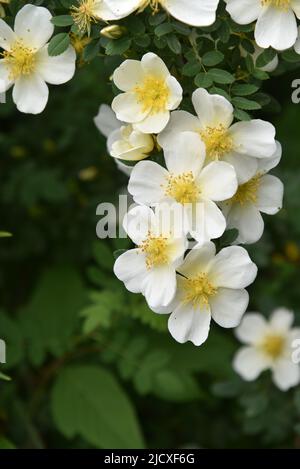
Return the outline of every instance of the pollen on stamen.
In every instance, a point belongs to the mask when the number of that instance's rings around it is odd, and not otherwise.
[[[100,19],[95,12],[95,8],[99,2],[99,0],[79,0],[78,6],[72,5],[70,9],[70,13],[76,26],[81,33],[86,33],[90,35],[92,23],[96,23]]]
[[[260,344],[260,347],[264,353],[271,357],[273,359],[275,359],[279,357],[282,353],[285,345],[285,341],[284,337],[278,334],[270,334],[265,337],[264,341]]]
[[[217,294],[218,289],[215,287],[208,277],[207,273],[201,273],[196,276],[191,278],[184,279],[183,288],[183,300],[182,300],[184,304],[192,304],[193,308],[202,307],[208,308],[209,304],[209,299]]]
[[[258,191],[260,186],[261,180],[261,176],[262,175],[258,174],[255,176],[247,182],[239,186],[237,191],[236,193],[231,200],[231,202],[235,203],[239,203],[241,205],[245,205],[243,204],[250,203],[254,204],[257,202],[258,196]]]
[[[135,87],[133,90],[136,95],[138,102],[141,104],[143,111],[148,111],[152,114],[156,114],[161,112],[165,110],[166,108],[170,93],[169,89],[165,82],[163,78],[152,76],[147,76],[142,84]]]
[[[227,129],[221,124],[213,128],[209,126],[204,129],[199,131],[201,137],[206,147],[206,153],[208,158],[214,160],[218,160],[222,158],[225,154],[230,152],[234,147],[234,143],[232,137],[228,133]]]
[[[169,261],[169,253],[168,238],[161,236],[155,236],[149,232],[147,238],[142,243],[139,247],[146,257],[146,265],[147,269],[149,269],[167,264]]]
[[[174,199],[181,204],[188,204],[198,202],[201,191],[195,180],[192,172],[187,172],[176,176],[170,175],[167,185],[165,189],[165,194],[170,197]]]
[[[28,47],[24,45],[21,41],[17,41],[11,48],[9,51],[3,51],[2,55],[4,59],[4,62],[9,71],[9,79],[16,81],[19,77],[29,75],[34,72],[36,64],[36,50]]]
[[[261,0],[262,7],[263,6],[270,6],[274,7],[278,9],[287,11],[291,6],[291,0]]]
[[[149,5],[152,10],[153,15],[154,14],[158,13],[160,9],[160,5],[163,6],[165,0],[140,0],[140,5],[139,3],[138,11],[139,13],[145,10]]]

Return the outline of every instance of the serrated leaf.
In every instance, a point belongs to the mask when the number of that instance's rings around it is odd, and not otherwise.
[[[70,38],[68,34],[66,33],[59,33],[50,40],[48,47],[48,52],[49,56],[56,56],[60,55],[67,50],[70,44]]]

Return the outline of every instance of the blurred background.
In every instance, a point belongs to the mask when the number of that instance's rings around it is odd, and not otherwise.
[[[114,201],[128,181],[107,154],[105,140],[92,122],[101,103],[111,103],[112,91],[109,78],[114,67],[113,57],[80,68],[70,84],[51,89],[48,106],[42,115],[31,116],[18,113],[8,96],[6,104],[0,104],[1,204],[0,231],[12,232],[13,237],[0,239],[0,286],[1,290],[0,337],[7,342],[7,364],[0,367],[7,380],[0,380],[0,447],[9,448],[130,448],[134,447],[179,448],[300,447],[300,391],[295,389],[284,394],[272,386],[268,371],[255,383],[245,383],[232,371],[231,360],[239,345],[231,330],[222,330],[215,323],[208,341],[200,348],[175,343],[167,331],[166,318],[151,313],[140,296],[130,294],[113,276],[114,251],[130,246],[129,240],[96,240],[96,207],[101,202]],[[258,115],[275,123],[284,156],[275,172],[285,183],[284,209],[274,217],[265,217],[266,229],[263,238],[248,250],[259,268],[258,278],[250,290],[250,309],[267,315],[277,306],[294,309],[299,326],[300,202],[299,124],[300,106],[291,102],[291,85],[296,73],[266,81],[265,90],[275,96],[281,106],[276,113]]]

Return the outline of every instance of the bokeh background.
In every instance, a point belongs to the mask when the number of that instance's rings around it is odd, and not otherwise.
[[[128,240],[96,240],[96,207],[101,202],[114,201],[126,185],[127,180],[107,154],[105,140],[92,122],[101,103],[110,103],[112,96],[110,77],[114,58],[106,58],[80,68],[70,84],[51,89],[48,106],[41,116],[31,116],[18,113],[8,96],[6,104],[0,104],[0,203],[1,207],[0,230],[12,232],[13,237],[0,239],[0,286],[1,290],[0,337],[7,341],[7,364],[0,369],[11,381],[0,380],[0,448],[135,448],[179,448],[300,447],[300,391],[295,389],[284,394],[273,387],[268,371],[257,382],[245,383],[232,371],[232,358],[239,345],[231,330],[223,330],[215,324],[207,342],[200,348],[175,343],[167,331],[166,318],[151,313],[140,296],[130,294],[113,276],[114,251],[131,245]],[[300,106],[291,102],[291,82],[299,76],[296,72],[265,82],[265,91],[274,95],[280,104],[277,113],[257,113],[275,124],[283,147],[283,159],[275,172],[285,183],[284,209],[275,217],[265,217],[266,229],[263,238],[248,250],[259,268],[258,278],[250,290],[250,309],[269,314],[275,307],[284,306],[295,310],[296,324],[300,324],[299,266],[300,262],[300,197],[299,128]]]

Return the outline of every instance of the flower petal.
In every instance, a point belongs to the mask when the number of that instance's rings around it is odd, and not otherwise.
[[[17,107],[20,112],[32,114],[38,114],[42,112],[45,108],[48,100],[49,92],[48,88],[44,80],[40,76],[36,75],[32,75],[28,76],[23,76],[18,79],[15,84],[13,91],[13,100]]]
[[[14,83],[12,79],[10,77],[10,71],[7,66],[4,59],[1,59],[0,62],[0,93],[6,92],[13,84]]]
[[[162,112],[154,114],[150,113],[146,116],[145,116],[143,120],[136,121],[135,126],[138,130],[142,132],[151,134],[154,133],[156,134],[160,132],[165,128],[169,121],[170,117],[170,112],[167,110]]]
[[[182,100],[183,91],[181,86],[177,80],[172,76],[168,76],[166,80],[166,84],[169,89],[169,96],[166,108],[169,110],[173,110],[177,108],[180,104]]]
[[[192,99],[194,107],[199,119],[201,128],[212,127],[217,127],[220,125],[224,126],[226,130],[231,124],[233,120],[233,107],[227,99],[220,95],[215,95],[209,94],[207,90],[203,88],[200,88],[193,92]]]
[[[276,149],[275,154],[270,157],[256,160],[258,161],[258,169],[257,169],[259,173],[266,173],[277,166],[279,163],[281,159],[282,155],[282,148],[281,144],[277,141],[276,142]]]
[[[170,120],[167,126],[158,136],[158,142],[161,147],[165,149],[172,144],[174,136],[181,132],[187,131],[196,132],[200,129],[200,123],[198,118],[189,113],[185,111],[176,111],[171,113]]]
[[[158,164],[154,162],[146,161],[141,161],[135,165],[131,174],[128,187],[128,190],[133,197],[136,203],[150,205],[154,205],[159,202],[164,198],[164,191],[163,187],[166,183],[167,179],[169,175],[168,171]]]
[[[300,382],[300,368],[298,364],[294,364],[291,359],[282,359],[277,361],[273,368],[273,380],[274,382],[280,390],[285,391],[299,384]]]
[[[48,51],[48,47],[44,46],[37,54],[37,71],[46,83],[57,85],[65,83],[70,80],[74,75],[75,71],[75,67],[76,55],[74,48],[71,46],[63,53],[57,56],[49,56]]]
[[[16,42],[17,38],[14,32],[6,22],[2,19],[0,19],[0,47],[4,49],[5,50],[10,50],[12,45]]]
[[[258,209],[262,212],[271,215],[275,214],[282,208],[283,200],[284,187],[282,182],[276,177],[272,175],[267,174],[261,178],[261,180],[257,195],[258,200],[256,204]]]
[[[101,104],[103,105],[100,105],[99,110],[97,115],[94,119],[94,122],[99,131],[107,138],[108,138],[111,133],[116,130],[121,128],[122,123],[116,118],[115,114],[111,108],[111,107],[105,104]]]
[[[143,293],[150,308],[167,307],[173,299],[175,295],[176,291],[176,272],[174,267],[170,266],[164,266],[160,267],[154,268],[149,271],[147,277],[143,281]]]
[[[226,5],[226,9],[232,18],[236,23],[244,25],[252,22],[257,19],[261,12],[262,11],[261,0],[225,0]]]
[[[260,15],[256,24],[255,33],[255,40],[260,47],[265,48],[272,47],[277,50],[284,50],[290,48],[295,44],[297,37],[297,22],[293,11],[289,8],[285,10],[271,5],[264,9],[261,15]]]
[[[252,381],[258,378],[261,373],[270,367],[270,362],[267,357],[267,356],[259,352],[260,351],[253,347],[242,347],[237,353],[234,358],[233,365],[234,370],[246,381]]]
[[[271,123],[258,119],[254,120],[235,123],[230,129],[230,134],[233,139],[235,146],[235,151],[240,154],[262,158],[273,156],[276,150],[275,133],[275,128]]]
[[[246,287],[252,283],[256,277],[257,273],[257,267],[251,260],[246,250],[239,246],[231,246],[222,249],[211,263],[210,274],[214,282],[215,286],[236,289],[241,289]]]
[[[242,184],[246,182],[250,179],[256,174],[257,170],[258,163],[258,159],[251,156],[247,156],[243,154],[239,154],[238,152],[231,152],[224,156],[223,160],[233,166],[235,170],[237,178],[239,184]]]
[[[174,175],[179,175],[191,171],[195,177],[197,177],[204,163],[205,157],[205,147],[199,135],[193,132],[182,132],[175,136],[172,142],[164,152],[167,169]]]
[[[43,7],[27,4],[18,12],[15,18],[15,22],[14,29],[17,36],[29,47],[39,49],[45,45],[51,37],[54,31],[54,26],[51,22],[52,16],[49,10]]]
[[[250,203],[243,205],[237,204],[233,204],[226,216],[228,229],[236,228],[239,232],[238,236],[234,243],[235,244],[251,244],[257,242],[261,237],[263,233],[264,229],[264,222],[262,217],[257,207]]]
[[[199,1],[191,0],[168,0],[165,6],[167,10],[173,17],[182,22],[196,27],[203,26],[207,26],[211,25],[215,22],[216,16],[216,12],[219,0],[203,0]]]
[[[138,101],[135,93],[127,92],[119,94],[115,97],[112,103],[112,108],[115,113],[118,120],[130,123],[134,123],[141,122],[148,114],[150,110],[143,110],[142,106]]]
[[[167,67],[164,62],[160,57],[155,54],[151,52],[148,52],[142,57],[141,64],[143,70],[145,75],[157,76],[157,77],[166,79],[166,78],[170,76],[170,73]]]
[[[230,289],[224,288],[219,288],[216,295],[210,298],[210,304],[212,317],[216,323],[222,327],[226,328],[230,328],[238,326],[241,320],[241,319],[247,308],[249,300],[249,296],[247,291],[243,289],[237,290]]]
[[[215,203],[209,200],[205,200],[197,203],[196,206],[192,206],[189,211],[187,210],[189,207],[186,208],[189,218],[190,232],[193,237],[198,243],[202,244],[207,242],[213,239],[219,238],[224,233],[226,226],[226,221],[224,215]]]
[[[148,274],[146,266],[145,258],[144,254],[141,253],[140,249],[133,249],[125,252],[125,253],[118,257],[114,265],[114,272],[117,278],[123,282],[125,286],[129,291],[134,293],[138,293],[142,292],[142,283]]]
[[[147,237],[149,231],[152,231],[152,228],[156,226],[155,216],[153,210],[146,206],[136,206],[129,211],[124,217],[123,222],[123,227],[126,232],[131,239],[136,245],[140,245]]]
[[[214,258],[216,251],[215,243],[209,242],[201,246],[196,245],[187,255],[184,260],[181,266],[177,269],[179,273],[187,277],[192,277],[202,272],[206,272],[210,261]]]
[[[168,326],[169,330],[173,338],[180,343],[184,343],[190,340],[194,345],[199,346],[205,342],[208,336],[209,332],[211,317],[209,309],[195,309],[190,305],[180,304],[169,317]]]
[[[257,313],[247,313],[243,318],[240,325],[238,327],[235,332],[236,336],[242,343],[249,344],[253,344],[261,342],[267,331],[269,326],[266,320],[261,314]]]
[[[271,328],[276,330],[280,332],[288,332],[292,325],[294,321],[294,314],[292,311],[288,310],[285,308],[278,308],[272,312],[270,319],[270,324]]]
[[[115,84],[120,90],[125,91],[130,91],[141,83],[144,79],[145,75],[140,61],[128,59],[123,62],[113,73],[113,80]]]
[[[208,199],[214,201],[222,201],[231,198],[236,192],[238,187],[237,182],[236,174],[234,168],[229,164],[225,162],[212,162],[205,167],[202,171],[197,181],[201,188],[201,198]]]

